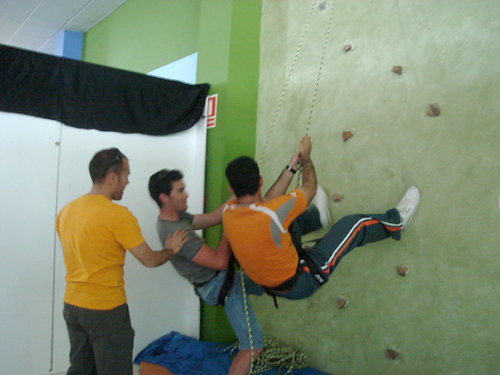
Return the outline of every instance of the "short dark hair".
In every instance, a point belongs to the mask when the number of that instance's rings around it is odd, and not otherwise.
[[[120,175],[123,170],[124,165],[123,160],[128,158],[117,148],[110,148],[99,151],[95,154],[89,164],[89,172],[93,183],[99,183],[109,174],[113,172]]]
[[[258,191],[260,179],[260,173],[258,165],[253,158],[246,156],[240,156],[228,164],[225,170],[226,177],[237,198],[247,195],[253,195]]]
[[[170,195],[172,188],[172,183],[180,180],[184,177],[181,171],[175,170],[162,169],[151,176],[149,180],[149,191],[152,198],[158,205],[161,209],[162,205],[159,197],[162,193]]]

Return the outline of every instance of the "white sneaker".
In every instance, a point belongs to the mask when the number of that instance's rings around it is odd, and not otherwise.
[[[396,207],[400,214],[400,217],[402,221],[402,226],[401,230],[406,230],[408,227],[413,216],[416,212],[419,206],[421,197],[420,190],[415,186],[411,186],[407,191],[401,200]]]
[[[321,224],[322,224],[322,228],[328,228],[331,224],[331,220],[329,208],[329,197],[325,191],[322,187],[318,185],[316,194],[311,203],[317,207],[319,211]]]

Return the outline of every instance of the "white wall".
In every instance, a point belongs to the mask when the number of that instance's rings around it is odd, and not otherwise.
[[[146,239],[152,248],[162,248],[154,228],[159,209],[148,194],[147,182],[150,175],[162,168],[177,168],[183,170],[190,195],[189,210],[199,214],[203,209],[206,127],[203,119],[195,126],[187,131],[169,136],[157,137],[85,130],[68,127],[52,121],[21,115],[0,112],[0,173],[2,177],[0,192],[2,203],[0,210],[0,286],[0,373],[30,375],[62,371],[68,368],[69,342],[62,314],[65,272],[60,244],[54,232],[55,215],[65,204],[90,190],[91,182],[88,172],[88,164],[94,153],[103,148],[117,147],[130,159],[131,171],[130,182],[120,203],[127,206],[138,219]],[[154,269],[147,269],[127,253],[125,272],[126,290],[134,328],[136,332],[135,355],[154,339],[175,330],[194,337],[199,335],[199,302],[190,285],[175,272],[170,264]],[[177,63],[188,66],[191,78],[184,75],[178,79],[187,82],[196,76],[196,56]],[[168,78],[177,79],[170,71]]]

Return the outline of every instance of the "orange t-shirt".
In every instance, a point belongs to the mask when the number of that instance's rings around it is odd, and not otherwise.
[[[258,203],[243,207],[238,207],[234,201],[229,202],[223,214],[223,221],[224,233],[228,239],[234,254],[243,269],[253,281],[260,285],[272,288],[277,286],[294,276],[298,263],[298,256],[295,248],[292,243],[288,228],[294,219],[304,212],[307,206],[307,201],[301,190],[297,189],[286,195],[280,196],[269,201]]]
[[[56,220],[56,229],[62,245],[66,270],[66,288],[64,298],[64,302],[83,308],[98,310],[109,310],[126,303],[126,296],[124,287],[123,270],[126,250],[140,245],[144,240],[137,220],[126,207],[116,204],[103,195],[83,195],[65,206],[59,213]]]

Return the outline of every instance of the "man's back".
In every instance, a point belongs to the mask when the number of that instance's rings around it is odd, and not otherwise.
[[[298,262],[298,256],[292,243],[288,228],[291,223],[306,207],[306,201],[304,196],[298,189],[291,193],[274,199],[265,203],[257,203],[245,207],[237,206],[235,201],[229,204],[223,215],[224,232],[230,243],[233,251],[240,264],[251,279],[258,284],[268,287],[278,286],[295,274]]]
[[[67,273],[66,278],[66,290],[64,299],[66,303],[85,308],[102,310],[111,309],[126,302],[123,277],[123,269],[126,249],[132,248],[140,244],[144,241],[137,221],[127,208],[116,204],[103,195],[90,195],[81,196],[64,207],[57,216],[56,227],[62,245]]]

